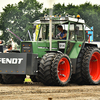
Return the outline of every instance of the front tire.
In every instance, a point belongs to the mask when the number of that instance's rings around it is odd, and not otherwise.
[[[70,58],[65,54],[58,54],[55,58],[52,65],[52,76],[54,77],[52,77],[54,81],[55,85],[61,85],[62,86],[67,85],[67,84],[70,80],[72,72],[72,64]]]
[[[72,71],[72,67],[71,62],[69,58],[66,54],[58,53],[49,53],[45,54],[40,62],[39,70],[38,75],[38,77],[39,81],[46,85],[55,85],[59,86],[58,85],[62,86],[67,85],[67,84],[69,81],[71,77]]]

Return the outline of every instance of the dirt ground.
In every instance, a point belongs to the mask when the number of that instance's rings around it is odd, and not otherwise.
[[[32,84],[0,84],[0,100],[48,100],[48,98],[53,98],[50,100],[100,100],[100,85],[96,85],[90,86],[88,85],[80,86],[72,84],[68,84],[68,86],[61,87],[60,85],[60,87],[56,86],[44,86],[44,85],[40,83],[35,83],[35,82]]]

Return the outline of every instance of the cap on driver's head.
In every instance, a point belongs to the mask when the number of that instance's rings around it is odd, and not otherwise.
[[[57,28],[62,28],[62,26],[60,25],[58,25]]]

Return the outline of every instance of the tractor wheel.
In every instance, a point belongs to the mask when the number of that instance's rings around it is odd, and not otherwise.
[[[88,50],[87,50],[83,58],[82,67],[82,75],[84,80],[86,84],[99,84],[100,82],[100,50],[99,49],[94,47],[95,48],[92,47]]]
[[[70,80],[72,72],[72,64],[70,58],[65,54],[58,54],[54,59],[52,65],[52,77],[54,81],[54,84],[57,85],[61,85],[62,86],[67,85],[67,84]]]
[[[24,75],[17,75],[7,74],[3,74],[2,77],[5,84],[22,84],[23,83],[26,76]]]
[[[71,75],[72,71],[72,67],[71,62],[68,56],[64,54],[60,53],[48,53],[44,55],[40,63],[38,75],[38,79],[41,80],[39,81],[46,85],[65,85],[69,82]]]
[[[87,49],[88,51],[89,49],[89,47],[88,47],[81,49],[81,50],[78,56],[76,63],[76,73],[74,74],[72,74],[71,79],[71,83],[76,83],[82,85],[84,84],[84,81],[82,77],[82,63],[83,57]]]
[[[44,55],[40,62],[40,64],[38,70],[38,76],[37,77],[39,82],[41,82],[45,85],[53,85],[53,83],[51,79],[52,79],[51,73],[51,69],[52,65],[51,67],[52,63],[52,62],[54,58],[56,55],[56,53],[48,53]]]

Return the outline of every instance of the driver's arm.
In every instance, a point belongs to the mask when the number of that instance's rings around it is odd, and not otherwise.
[[[63,37],[60,37],[60,39],[62,39],[66,37],[67,33],[65,33]]]

